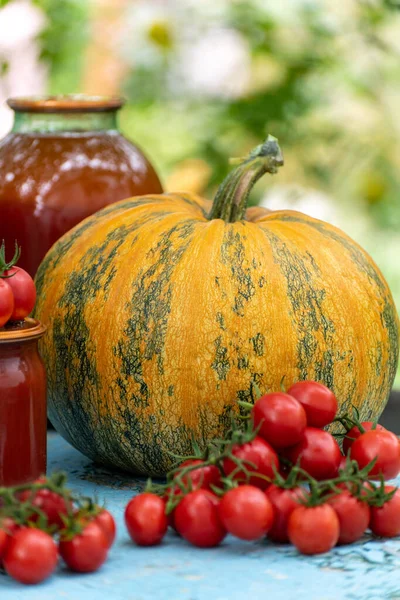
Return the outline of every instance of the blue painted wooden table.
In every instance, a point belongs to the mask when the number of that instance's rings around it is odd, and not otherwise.
[[[70,487],[87,495],[96,495],[99,501],[104,501],[116,518],[119,532],[107,562],[98,573],[83,576],[71,573],[60,565],[57,574],[43,584],[31,587],[21,586],[4,575],[0,575],[0,600],[98,600],[104,598],[116,600],[233,600],[246,598],[265,600],[400,600],[400,540],[378,541],[366,536],[360,543],[346,547],[338,547],[328,554],[312,557],[300,556],[291,546],[277,546],[264,541],[256,543],[246,543],[227,537],[220,548],[202,550],[191,547],[172,533],[168,534],[161,546],[152,548],[138,548],[131,543],[123,525],[123,510],[128,500],[143,487],[145,481],[120,474],[116,475],[97,467],[55,434],[49,434],[49,471],[62,470],[68,473]]]

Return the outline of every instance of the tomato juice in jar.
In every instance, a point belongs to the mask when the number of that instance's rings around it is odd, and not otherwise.
[[[38,321],[28,317],[24,322],[8,325],[0,329],[0,486],[8,486],[21,484],[32,481],[46,472],[46,431],[47,427],[46,404],[46,377],[45,368],[38,351],[38,341],[45,331],[45,327]]]
[[[162,186],[154,169],[142,152],[119,132],[117,125],[117,113],[124,103],[120,98],[95,97],[75,95],[69,96],[13,98],[7,102],[15,112],[14,128],[0,143],[0,243],[3,238],[7,247],[13,248],[16,239],[23,251],[19,265],[33,277],[44,255],[61,236],[78,223],[95,212],[108,205],[129,197],[162,192]]]

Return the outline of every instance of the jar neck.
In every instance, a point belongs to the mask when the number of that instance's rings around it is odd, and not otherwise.
[[[29,112],[16,112],[12,132],[15,133],[46,133],[65,132],[88,131],[104,131],[117,130],[117,124],[116,111],[111,111],[107,112],[75,112],[51,113]]]

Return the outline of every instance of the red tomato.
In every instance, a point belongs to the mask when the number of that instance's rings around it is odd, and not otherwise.
[[[59,551],[61,556],[69,568],[76,572],[87,573],[97,571],[105,561],[107,557],[109,546],[107,538],[100,526],[96,522],[92,521],[85,524],[81,533],[76,535],[71,539],[61,539],[59,545]]]
[[[256,487],[249,485],[242,485],[225,493],[219,504],[219,515],[222,523],[229,533],[241,539],[250,541],[259,539],[265,535],[272,525],[274,517],[274,511],[271,503],[263,491]]]
[[[0,529],[0,560],[2,559],[4,555],[9,541],[9,537],[7,533],[7,532],[2,529]]]
[[[185,467],[199,465],[199,468],[189,472],[182,477],[182,482],[185,486],[191,484],[191,491],[202,488],[212,490],[210,485],[221,486],[221,474],[218,468],[214,465],[209,465],[203,466],[203,461],[199,459],[191,459],[184,461],[181,465],[181,467]]]
[[[3,517],[0,521],[0,566],[3,557],[9,542],[14,534],[19,528],[19,527],[12,518],[8,517]]]
[[[203,547],[213,547],[219,545],[226,535],[226,530],[220,518],[218,508],[219,502],[218,498],[207,490],[199,489],[186,495],[175,510],[174,520],[177,531],[183,538],[194,546]]]
[[[2,327],[9,321],[14,309],[14,299],[12,291],[6,280],[0,278],[0,327]]]
[[[372,422],[362,422],[361,424],[365,432],[360,431],[359,427],[355,426],[348,431],[346,435],[343,439],[343,453],[347,456],[348,452],[352,445],[354,441],[360,437],[363,433],[369,431],[376,425]],[[382,431],[386,431],[386,428],[378,424],[376,426],[376,430]]]
[[[288,535],[291,542],[302,554],[317,554],[327,552],[335,546],[339,538],[340,528],[339,520],[337,515],[333,508],[328,504],[325,504],[313,507],[298,507],[291,513],[288,523]]]
[[[391,479],[397,476],[400,471],[400,444],[398,439],[395,434],[386,430],[371,430],[361,435],[352,445],[350,453],[351,459],[355,460],[362,469],[377,456],[377,460],[369,474],[369,478],[378,478],[381,473],[385,479]]]
[[[7,278],[6,280],[12,291],[14,302],[14,307],[9,320],[15,321],[22,320],[30,314],[35,306],[36,298],[36,290],[34,282],[31,276],[26,271],[19,267],[15,266],[3,273]]]
[[[301,439],[307,425],[306,412],[300,403],[294,398],[286,393],[267,393],[259,399],[255,404],[252,410],[253,421],[259,435],[264,439],[274,448],[278,450],[298,443]]]
[[[330,389],[320,383],[311,381],[299,381],[290,387],[287,391],[288,394],[295,397],[304,407],[307,417],[307,424],[312,427],[322,428],[332,422],[336,415],[338,408],[338,403],[336,397]]]
[[[35,584],[45,580],[53,573],[56,568],[58,559],[57,547],[54,541],[50,535],[41,530],[23,527],[14,534],[9,543],[3,560],[5,569],[8,574],[20,583],[29,584]]]
[[[366,503],[359,500],[355,497],[347,490],[346,490],[332,497],[328,501],[335,511],[338,517],[340,526],[340,530],[338,542],[341,544],[350,544],[360,539],[368,527],[370,516],[370,511],[369,507]]]
[[[165,511],[165,503],[163,499],[151,493],[143,493],[134,497],[127,505],[125,511],[125,522],[131,539],[137,544],[143,546],[150,546],[159,544],[167,531],[168,521]]]
[[[108,546],[110,548],[114,542],[116,535],[116,524],[114,518],[109,511],[103,509],[95,516],[94,521],[100,527],[107,538]]]
[[[68,506],[67,502],[63,497],[52,491],[47,489],[42,489],[32,494],[31,490],[26,490],[19,495],[20,502],[30,501],[34,507],[38,508],[46,515],[48,524],[49,526],[54,525],[59,529],[64,528],[64,523],[62,516],[68,516]],[[32,514],[29,519],[31,521],[36,523],[39,518],[39,514]],[[35,483],[42,483],[46,480],[40,477]]]
[[[285,454],[293,464],[297,464],[308,473],[317,480],[328,479],[337,476],[342,457],[340,449],[337,442],[329,432],[313,427],[307,427],[302,441],[291,449]]]
[[[237,445],[232,449],[232,453],[235,457],[244,461],[244,466],[248,471],[257,473],[272,480],[275,476],[274,470],[279,471],[279,460],[277,454],[273,449],[263,438],[256,436],[252,441],[241,445]],[[227,476],[236,471],[234,478],[236,481],[245,482],[265,490],[270,483],[265,479],[253,474],[248,479],[245,471],[239,468],[237,464],[230,458],[226,458],[223,462],[223,470]],[[252,463],[254,466],[248,463]]]
[[[395,488],[394,486],[385,486],[385,491],[387,493],[396,489],[394,496],[380,507],[371,506],[370,530],[376,535],[384,537],[395,537],[400,535],[400,490]]]
[[[291,513],[301,505],[301,501],[303,501],[308,497],[308,493],[303,488],[297,487],[290,489],[283,489],[273,484],[266,490],[266,494],[272,504],[274,511],[274,521],[272,526],[268,533],[268,537],[275,542],[284,543],[289,541],[287,530],[288,520]]]

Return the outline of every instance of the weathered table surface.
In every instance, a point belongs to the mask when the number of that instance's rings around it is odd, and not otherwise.
[[[49,434],[49,471],[62,470],[68,473],[70,487],[87,495],[96,495],[100,501],[104,501],[115,516],[119,530],[117,539],[107,562],[98,573],[83,576],[71,573],[61,565],[56,575],[38,586],[25,587],[0,574],[0,600],[98,600],[104,598],[115,600],[241,600],[245,597],[262,600],[400,600],[400,540],[378,541],[367,536],[358,544],[337,548],[328,554],[312,557],[300,556],[291,546],[276,546],[268,542],[246,543],[228,537],[218,549],[202,550],[191,547],[172,533],[168,534],[161,546],[152,548],[137,548],[130,542],[123,525],[123,509],[128,500],[143,487],[144,481],[120,474],[116,475],[97,467],[55,434]]]

